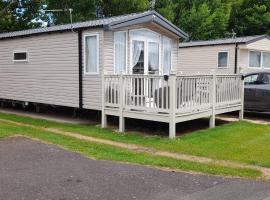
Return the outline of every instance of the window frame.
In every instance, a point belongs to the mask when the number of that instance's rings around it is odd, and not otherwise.
[[[169,73],[170,75],[173,70],[173,44],[174,44],[172,39],[168,37],[164,36],[162,38],[162,49],[163,47],[162,54],[162,59],[163,57],[162,62],[162,64],[161,69],[162,67],[161,71],[162,69],[162,74],[166,74],[164,72],[164,63],[165,51],[164,44],[165,42],[163,41],[168,40],[170,42],[171,48],[171,57],[170,61],[171,65],[170,68],[171,66],[170,71]]]
[[[150,29],[146,28],[137,28],[139,29],[135,29],[129,30],[129,34],[128,38],[129,44],[129,68],[128,70],[129,74],[133,74],[132,67],[132,45],[133,41],[143,41],[144,43],[144,52],[146,57],[145,60],[144,71],[144,75],[149,75],[148,66],[147,68],[148,62],[148,43],[151,42],[155,42],[159,43],[159,67],[158,74],[160,75],[162,72],[161,54],[162,50],[161,48],[162,42],[162,35]],[[155,34],[156,38],[151,38],[139,35],[133,34],[137,31],[146,31],[151,32],[154,36]]]
[[[223,50],[225,51],[218,51],[217,56],[217,68],[220,69],[228,69],[229,67],[229,60],[230,62],[229,57],[229,51],[227,50]],[[227,65],[225,67],[221,66],[219,66],[219,54],[222,53],[227,53]]]
[[[15,63],[20,63],[21,62],[22,63],[29,62],[29,52],[26,50],[16,50],[14,51],[13,52],[13,57],[12,61]],[[22,60],[15,60],[15,54],[17,53],[26,53],[26,59]]]
[[[262,69],[262,51],[256,50],[249,50],[248,57],[248,68],[251,69]],[[260,67],[254,67],[250,66],[250,58],[251,52],[259,52],[260,54]]]
[[[264,69],[270,69],[270,67],[264,67],[263,64],[264,58],[263,54],[266,53],[270,54],[270,51],[261,51],[261,68]]]
[[[270,51],[255,50],[249,50],[248,57],[248,68],[251,69],[268,69],[266,70],[270,69],[270,67],[264,67],[263,64],[263,54],[266,53],[270,53]],[[251,67],[250,64],[250,53],[253,52],[260,52],[260,56],[261,60],[260,61],[260,67]]]
[[[99,50],[100,52],[99,45],[99,33],[87,33],[83,35],[84,39],[84,43],[83,47],[84,53],[84,74],[87,75],[96,75],[100,74],[99,63]],[[97,51],[96,57],[97,61],[97,71],[95,72],[87,72],[86,55],[87,57],[86,52],[86,38],[89,37],[96,37],[97,41],[97,47],[96,51]]]
[[[128,33],[130,31],[123,30],[125,31],[117,31],[113,32],[113,39],[114,43],[113,41],[114,50],[114,74],[119,74],[117,73],[116,72],[116,64],[115,60],[116,61],[115,57],[116,59],[116,55],[115,40],[115,33],[125,33],[126,37],[126,53],[125,51],[126,60],[125,58],[126,64],[124,72],[125,73],[127,74],[128,70],[128,36],[129,38]]]

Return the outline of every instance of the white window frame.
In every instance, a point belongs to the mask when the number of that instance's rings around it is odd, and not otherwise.
[[[115,33],[121,33],[121,32],[126,34],[126,53],[125,51],[126,57],[126,64],[124,74],[125,72],[127,75],[128,70],[128,44],[129,46],[128,41],[128,36],[129,38],[128,33],[128,31],[117,31],[112,34],[114,34],[113,38],[114,36],[114,41],[113,46],[114,44],[114,74],[118,74],[116,73],[115,58],[115,53],[116,55],[115,46]]]
[[[217,68],[220,69],[225,69],[229,68],[229,60],[230,62],[229,58],[230,56],[229,55],[229,51],[218,51],[217,56]],[[219,66],[219,53],[227,53],[227,65],[225,67],[221,66]]]
[[[162,68],[162,66],[161,53],[163,53],[161,50],[162,38],[161,34],[158,33],[147,28],[140,28],[138,29],[134,29],[129,31],[129,54],[130,58],[129,69],[129,73],[132,74],[132,42],[135,41],[143,41],[144,43],[144,51],[146,58],[145,57],[144,75],[148,75],[148,66],[147,68],[148,62],[148,43],[151,42],[155,42],[159,44],[159,75],[163,73]],[[150,38],[137,35],[132,35],[133,32],[140,31],[145,31],[143,30],[151,32],[156,35],[158,36],[158,40],[157,40]]]
[[[263,65],[263,53],[270,53],[270,51],[266,51],[256,50],[252,49],[254,50],[249,50],[248,57],[248,68],[251,69],[270,69],[270,68],[265,68]],[[260,67],[254,67],[250,66],[250,53],[253,52],[260,52],[261,61],[260,59],[261,63],[260,61]]]
[[[262,69],[262,52],[259,50],[249,50],[248,57],[248,68],[251,69]],[[250,56],[251,52],[260,52],[260,67],[254,67],[250,66]]]
[[[84,74],[87,75],[96,75],[100,73],[99,70],[99,49],[100,51],[99,46],[99,33],[88,33],[84,34],[84,41],[83,39],[84,43],[83,48],[85,49],[83,49],[84,51]],[[86,63],[86,38],[89,37],[93,37],[94,35],[97,39],[97,50],[96,48],[97,54],[97,72],[87,72],[86,67],[87,66]]]
[[[12,59],[14,63],[27,62],[29,62],[29,52],[26,50],[17,50],[13,51],[13,55],[12,53],[13,58]],[[14,58],[16,53],[26,53],[26,59],[24,60],[15,60]]]
[[[171,65],[170,74],[173,70],[173,61],[172,63],[173,59],[173,47],[174,43],[172,39],[168,37],[164,36],[162,38],[162,59],[163,57],[161,67],[161,73],[164,74],[164,57],[165,53],[164,44],[164,40],[169,40],[171,43]]]
[[[264,67],[263,64],[263,54],[266,53],[270,54],[270,51],[261,51],[261,60],[262,58],[261,63],[261,67],[264,69],[270,69],[270,67]]]

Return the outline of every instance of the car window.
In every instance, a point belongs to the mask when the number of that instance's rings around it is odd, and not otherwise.
[[[259,74],[254,74],[246,76],[244,80],[245,84],[254,84],[255,82],[255,80],[256,82],[259,76]]]
[[[262,79],[262,83],[265,84],[270,84],[270,74],[263,74]]]

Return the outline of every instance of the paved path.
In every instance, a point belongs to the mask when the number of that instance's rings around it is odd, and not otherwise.
[[[66,151],[59,148],[54,145],[49,145],[28,139],[19,137],[0,140],[0,200],[18,200],[22,199],[29,200],[36,199],[43,200],[73,200],[77,199],[94,200],[130,200],[134,199],[149,200],[229,200],[270,200],[270,183],[259,182],[236,179],[228,179],[217,177],[168,172],[163,171],[140,166],[123,164],[106,161],[98,161],[86,158],[78,154]]]

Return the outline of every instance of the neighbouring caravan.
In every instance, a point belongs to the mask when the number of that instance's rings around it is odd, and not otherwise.
[[[0,34],[0,99],[6,99],[27,102],[33,102],[79,108],[101,110],[101,78],[102,70],[116,74],[122,73],[137,74],[158,74],[169,73],[172,67],[177,67],[177,62],[179,39],[185,39],[188,35],[154,11],[149,11],[141,13],[133,14],[73,24],[71,29],[71,25],[63,25],[29,30]]]
[[[206,41],[196,41],[180,43],[179,56],[178,60],[179,60],[178,66],[182,69],[183,72],[203,73],[213,71],[217,73],[244,73],[256,71],[261,70],[270,70],[270,37],[266,35],[260,35],[256,36],[252,36],[231,38],[212,40]]]

